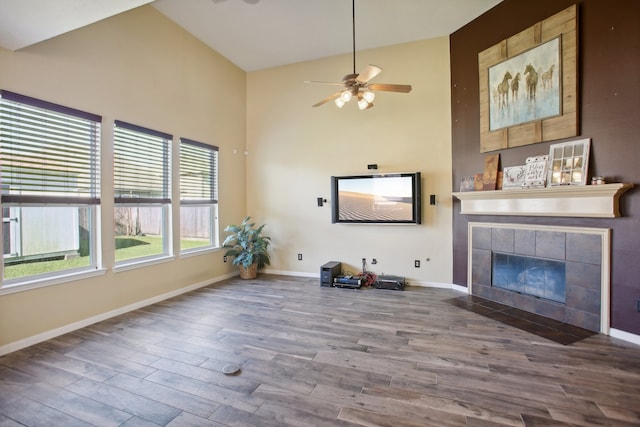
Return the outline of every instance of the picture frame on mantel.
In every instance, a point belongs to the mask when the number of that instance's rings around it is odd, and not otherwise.
[[[482,153],[576,136],[578,132],[578,71],[577,4],[568,8],[483,51],[478,54],[479,74],[480,122],[480,152]],[[558,108],[539,108],[543,95],[556,96]],[[526,108],[542,110],[542,114],[520,114],[518,119],[513,110],[517,105],[521,112]],[[495,120],[496,114],[513,117],[504,121]],[[529,96],[530,92],[527,88],[534,90],[536,97]],[[517,96],[518,104],[510,103]]]
[[[591,139],[589,138],[572,141],[550,145],[549,156],[549,167],[547,181],[547,186],[552,187],[570,185],[586,185],[588,170],[590,147]]]

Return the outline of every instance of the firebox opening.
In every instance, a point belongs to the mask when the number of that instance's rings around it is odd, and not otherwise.
[[[534,257],[522,256],[497,252],[492,252],[492,286],[557,302],[564,304],[566,299],[566,285],[565,262]]]

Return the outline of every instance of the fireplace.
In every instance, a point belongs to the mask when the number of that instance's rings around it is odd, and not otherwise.
[[[609,229],[547,226],[515,224],[481,223],[470,222],[469,227],[469,293],[516,308],[594,331],[608,333],[609,319]]]

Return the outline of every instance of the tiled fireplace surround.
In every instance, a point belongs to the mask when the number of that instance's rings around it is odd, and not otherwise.
[[[597,332],[608,333],[609,319],[609,229],[543,226],[519,224],[477,223],[469,222],[469,272],[470,294]],[[564,304],[492,286],[492,257],[494,252],[561,261],[566,265],[566,300]]]

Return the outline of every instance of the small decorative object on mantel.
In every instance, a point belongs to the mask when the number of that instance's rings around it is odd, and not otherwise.
[[[541,155],[543,156],[528,157],[526,160],[526,167],[524,179],[522,184],[522,188],[538,188],[545,187],[546,179],[547,175],[548,155]]]
[[[526,165],[521,165],[519,166],[505,167],[503,171],[503,189],[521,189],[524,181],[526,170]]]
[[[499,154],[492,154],[490,155],[486,155],[484,165],[483,184],[482,188],[484,191],[491,190],[496,190],[498,176],[499,162]]]
[[[463,192],[474,191],[475,181],[474,176],[463,176],[461,179],[460,187],[460,191]]]
[[[483,191],[483,178],[484,174],[482,173],[478,173],[474,175],[474,190],[477,191]]]
[[[581,185],[586,185],[588,168],[590,145],[590,138],[550,145],[549,158],[550,156],[550,166],[548,176],[548,186]]]
[[[502,171],[498,171],[498,173],[496,185],[496,189],[498,190],[502,190],[503,188],[503,173]]]

